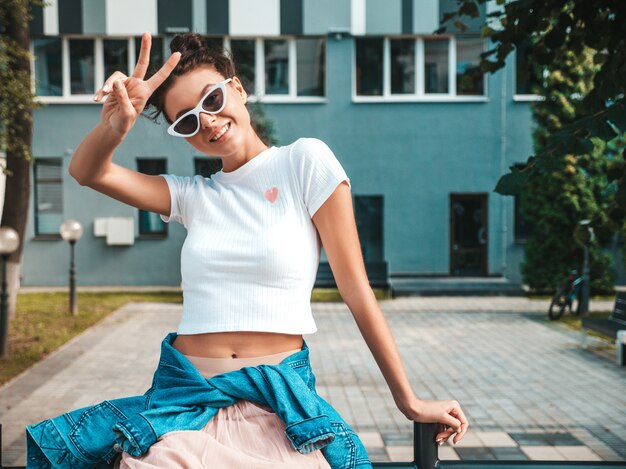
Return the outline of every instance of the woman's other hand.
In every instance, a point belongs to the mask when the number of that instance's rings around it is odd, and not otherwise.
[[[105,82],[102,88],[98,90],[94,96],[94,101],[99,102],[104,96],[108,96],[104,104],[101,115],[102,121],[116,131],[123,135],[127,134],[144,108],[148,99],[152,94],[167,78],[178,63],[180,56],[179,52],[173,53],[162,67],[149,80],[144,80],[149,64],[151,44],[151,37],[150,33],[143,33],[138,61],[131,77],[127,76],[119,71],[114,72]]]
[[[405,416],[410,420],[421,423],[439,423],[444,426],[444,430],[436,435],[436,442],[440,445],[449,439],[452,435],[456,433],[452,443],[457,444],[465,434],[469,425],[464,413],[459,403],[455,400],[421,400],[414,398],[407,406],[398,406]]]

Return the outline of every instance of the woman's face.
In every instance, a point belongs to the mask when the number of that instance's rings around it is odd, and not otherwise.
[[[231,81],[225,85],[226,95],[226,103],[223,109],[217,114],[199,113],[200,129],[194,136],[185,138],[189,143],[202,153],[219,156],[231,154],[238,149],[245,147],[246,140],[254,135],[250,123],[250,116],[245,104],[247,99],[247,95],[238,77],[233,77]],[[166,93],[164,100],[164,111],[168,119],[172,122],[182,114],[194,108],[207,91],[215,85],[226,79],[211,66],[203,66],[178,77]],[[218,140],[214,139],[224,131]]]

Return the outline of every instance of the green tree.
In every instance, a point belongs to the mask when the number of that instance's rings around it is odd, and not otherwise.
[[[593,84],[569,124],[552,134],[534,155],[530,156],[524,169],[510,167],[511,172],[501,177],[495,190],[504,195],[517,195],[528,181],[540,174],[558,171],[565,155],[585,155],[593,152],[595,148],[594,138],[610,142],[626,131],[626,34],[626,2],[619,0],[495,0],[499,8],[487,15],[487,22],[481,35],[491,40],[494,47],[483,54],[480,69],[491,74],[504,66],[507,55],[530,40],[533,44],[529,60],[551,72],[557,72],[561,64],[556,59],[564,48],[579,56],[587,50],[593,54],[593,62],[599,66],[593,77]],[[610,215],[614,228],[624,223],[626,200],[626,156],[622,147],[619,160],[612,160],[607,177],[615,183]],[[465,28],[462,17],[477,18],[487,0],[457,0],[458,10],[443,15],[444,26],[437,32],[446,30],[450,22],[461,31]],[[576,165],[582,164],[585,159],[577,159]]]
[[[34,96],[31,90],[31,72],[29,47],[30,43],[29,30],[29,0],[1,0],[0,5],[0,149],[6,153],[6,166],[1,168],[6,177],[6,181],[1,226],[10,227],[17,231],[22,241],[17,251],[9,257],[7,281],[9,292],[9,308],[10,316],[14,315],[17,291],[19,287],[19,276],[31,190],[30,183],[30,173],[32,137],[32,111],[35,106]]]

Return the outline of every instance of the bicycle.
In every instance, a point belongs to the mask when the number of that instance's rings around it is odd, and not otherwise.
[[[555,320],[560,318],[564,313],[566,308],[568,309],[570,314],[575,314],[580,315],[580,308],[581,304],[580,299],[581,292],[584,279],[582,276],[578,276],[578,273],[575,269],[570,271],[566,282],[557,288],[550,305],[548,312],[549,320]]]

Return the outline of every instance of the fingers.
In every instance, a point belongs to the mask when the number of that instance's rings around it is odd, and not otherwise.
[[[178,63],[181,56],[180,52],[174,52],[168,59],[164,65],[146,82],[150,89],[153,93],[167,78],[171,73]]]
[[[135,114],[134,109],[130,100],[125,86],[122,80],[117,80],[112,84],[114,94],[118,101],[121,108],[123,114],[130,116],[132,116]]]
[[[112,86],[115,81],[120,79],[124,81],[128,78],[126,75],[119,71],[115,71],[105,82],[102,88],[98,90],[94,96],[93,100],[97,102],[101,100],[105,95],[109,94],[112,90]]]
[[[452,401],[451,404],[452,408],[447,413],[442,420],[444,427],[443,431],[439,432],[436,437],[436,441],[441,445],[453,434],[456,433],[452,443],[456,444],[463,438],[469,426],[468,421],[460,405],[457,401]]]
[[[149,64],[151,44],[151,35],[147,32],[143,32],[142,38],[138,60],[135,68],[132,75],[134,77],[142,79],[144,78],[148,68]]]

